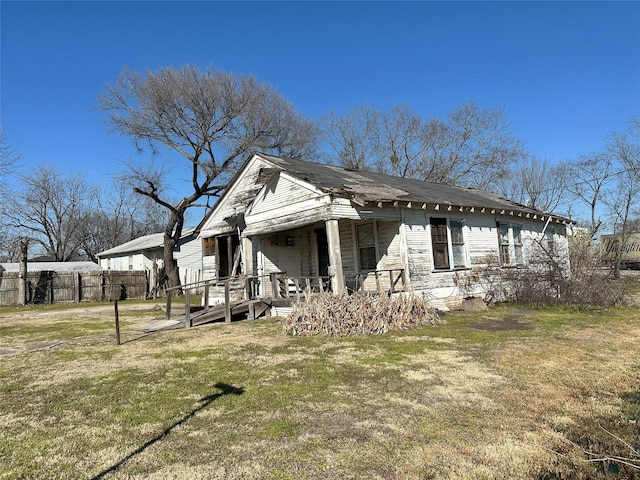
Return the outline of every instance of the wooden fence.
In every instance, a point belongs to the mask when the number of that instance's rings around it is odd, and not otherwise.
[[[148,291],[148,282],[147,271],[79,271],[65,272],[45,271],[33,272],[29,271],[27,275],[27,301],[34,304],[91,301],[109,301],[136,298],[145,298]],[[20,279],[17,272],[0,272],[0,306],[15,305],[19,303],[18,292]]]

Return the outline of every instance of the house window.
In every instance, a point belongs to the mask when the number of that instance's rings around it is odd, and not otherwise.
[[[433,253],[434,269],[450,269],[448,244],[447,225],[446,218],[431,218],[430,224],[431,226],[431,236]]]
[[[358,252],[359,266],[361,271],[374,270],[377,268],[377,258],[375,244],[375,226],[373,222],[356,225],[357,244]]]
[[[133,270],[133,257],[134,256],[130,255],[128,257],[128,267],[130,271]]]
[[[203,256],[210,256],[215,255],[216,244],[216,240],[215,237],[210,237],[206,238],[203,238],[202,243],[203,241]]]
[[[553,255],[555,252],[555,228],[551,226],[548,226],[544,234],[547,252],[549,255]]]
[[[466,257],[466,252],[463,231],[463,222],[459,220],[450,220],[449,224],[451,233],[451,239],[454,268],[464,268],[467,266]]]
[[[504,266],[524,265],[522,243],[522,226],[506,223],[498,223],[498,228],[500,255],[500,262]]]
[[[468,264],[466,247],[463,227],[464,221],[460,219],[432,218],[430,220],[434,270],[450,270],[452,264],[454,268],[467,268]]]

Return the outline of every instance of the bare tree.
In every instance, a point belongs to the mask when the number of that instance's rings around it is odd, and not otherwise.
[[[343,167],[358,170],[370,170],[374,167],[378,153],[380,141],[379,137],[380,129],[379,125],[380,113],[372,106],[365,105],[349,110],[345,115],[339,116],[334,112],[330,112],[322,118],[323,134],[328,147],[337,163]]]
[[[554,164],[548,159],[541,159],[534,155],[530,155],[514,165],[512,172],[503,182],[500,192],[503,196],[521,204],[547,212],[555,212],[568,202],[567,184],[570,179],[567,164]]]
[[[141,73],[125,68],[114,85],[106,85],[104,94],[98,98],[100,107],[108,113],[107,121],[111,130],[131,138],[140,152],[146,144],[154,154],[165,154],[166,163],[146,162],[128,164],[129,180],[135,192],[150,198],[169,212],[169,218],[164,229],[164,263],[170,286],[180,286],[180,280],[173,250],[182,235],[186,211],[204,196],[216,196],[226,187],[225,182],[243,157],[253,150],[297,158],[304,157],[311,158],[315,151],[316,130],[313,124],[296,113],[291,105],[269,85],[258,83],[253,76],[236,77],[232,74],[210,69],[203,71],[194,66],[188,65],[180,68],[167,68]],[[170,182],[186,181],[188,193],[175,202],[167,196],[171,159],[176,157],[187,164],[178,169],[186,178],[176,174],[171,177]]]
[[[606,152],[598,152],[580,156],[576,162],[567,164],[572,181],[567,182],[567,189],[577,200],[585,204],[589,209],[590,214],[589,231],[592,238],[599,232],[603,224],[603,220],[598,214],[598,208],[606,192],[606,188],[615,180],[616,174],[616,170],[612,156]]]
[[[633,233],[640,215],[640,117],[630,117],[626,128],[620,132],[613,132],[609,137],[607,152],[619,166],[616,183],[606,198],[606,202],[612,217],[614,232],[620,236],[621,245],[614,266],[614,273],[618,278],[623,253],[629,234]]]
[[[502,108],[482,109],[473,101],[464,104],[450,114],[446,122],[434,122],[425,132],[425,142],[429,150],[438,153],[432,158],[428,158],[429,176],[422,179],[444,183],[486,189],[495,189],[495,182],[509,174],[511,165],[524,156],[523,142],[514,136]]]
[[[636,175],[633,170],[625,170],[619,175],[615,186],[605,200],[612,218],[614,232],[620,236],[620,247],[617,251],[613,266],[616,278],[618,278],[625,249],[630,233],[632,233],[631,227],[634,217],[640,216],[640,177]]]
[[[14,145],[8,143],[6,135],[2,129],[0,129],[0,196],[7,191],[7,178],[13,173],[20,156],[20,155],[17,149]]]
[[[421,118],[411,110],[407,104],[401,104],[391,108],[390,112],[381,115],[380,128],[380,144],[378,148],[379,156],[376,167],[378,171],[401,177],[415,178],[421,176],[420,168],[426,155],[422,141],[423,124]]]
[[[140,198],[127,184],[116,178],[108,187],[103,189],[101,196],[96,192],[95,206],[80,229],[82,241],[81,247],[83,252],[94,262],[98,262],[97,254],[103,251],[117,246],[144,235],[161,232],[166,224],[167,211],[147,197]]]
[[[6,135],[2,129],[0,129],[0,204],[6,204],[6,199],[4,198],[10,190],[8,180],[13,174],[20,156],[19,152],[15,146],[9,143]],[[0,261],[16,261],[20,253],[20,238],[17,233],[12,227],[6,216],[2,215],[4,209],[0,208]]]
[[[630,117],[627,123],[627,127],[622,132],[614,132],[609,136],[608,151],[621,163],[623,167],[631,172],[640,179],[640,116]]]
[[[19,176],[20,186],[3,206],[3,214],[13,228],[25,233],[24,237],[29,237],[32,243],[39,245],[56,261],[68,261],[79,252],[82,243],[81,230],[91,211],[92,188],[81,174],[63,174],[53,166],[42,164],[29,173]]]
[[[372,169],[391,174],[428,181],[487,189],[495,188],[497,180],[507,176],[513,163],[524,156],[523,142],[514,136],[502,109],[482,109],[474,102],[467,102],[454,111],[444,120],[433,118],[425,121],[413,112],[406,104],[395,106],[386,114],[368,106],[359,107],[340,117],[332,113],[322,119],[325,138],[333,153],[333,158],[343,166],[359,169]]]

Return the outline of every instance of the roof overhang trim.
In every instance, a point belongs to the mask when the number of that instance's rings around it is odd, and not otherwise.
[[[550,222],[567,225],[574,225],[577,223],[569,219],[551,215],[534,213],[517,209],[500,209],[488,207],[482,207],[475,205],[460,205],[436,203],[430,204],[423,202],[408,201],[388,200],[377,200],[373,201],[364,199],[354,194],[350,199],[352,203],[362,208],[374,206],[378,208],[391,207],[396,208],[417,209],[426,210],[430,208],[436,211],[447,211],[451,212],[456,211],[460,213],[468,212],[473,213],[477,212],[484,213],[497,214],[507,216],[513,216],[545,222],[549,219]]]

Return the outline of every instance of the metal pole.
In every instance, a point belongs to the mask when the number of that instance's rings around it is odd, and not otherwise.
[[[119,316],[118,307],[118,300],[116,299],[115,298],[114,303],[115,319],[116,337],[116,341],[117,345],[121,345],[120,332]]]

